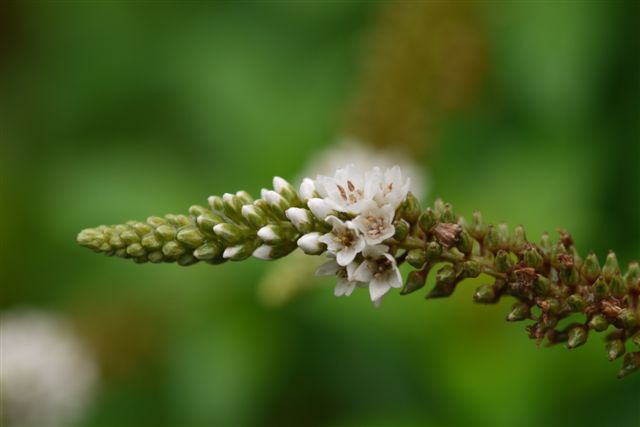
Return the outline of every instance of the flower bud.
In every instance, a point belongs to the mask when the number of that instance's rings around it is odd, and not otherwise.
[[[138,243],[140,240],[140,236],[132,230],[129,229],[124,231],[120,234],[120,238],[128,245],[135,244],[133,243]]]
[[[240,244],[228,247],[224,250],[223,255],[223,259],[229,259],[233,261],[241,261],[248,258],[252,254],[256,247],[256,243],[252,241],[248,241]]]
[[[534,245],[529,245],[524,248],[523,258],[526,265],[536,270],[536,271],[540,271],[544,264],[544,260],[542,256],[538,250]]]
[[[195,227],[186,227],[179,230],[176,236],[177,240],[189,247],[194,248],[198,247],[204,243],[204,237],[200,231]]]
[[[136,221],[137,222],[134,222],[130,225],[137,235],[141,237],[151,232],[152,230],[151,226],[145,223],[140,222]]]
[[[590,328],[598,332],[602,332],[608,328],[609,324],[605,316],[600,314],[597,314],[591,318],[588,324]]]
[[[581,272],[584,277],[591,283],[595,281],[599,277],[601,273],[601,268],[597,257],[595,253],[591,252],[587,256],[584,261]]]
[[[242,216],[252,227],[256,228],[260,228],[264,226],[268,221],[268,217],[266,213],[262,209],[257,206],[253,204],[249,204],[242,206],[241,211]]]
[[[400,293],[402,295],[406,295],[420,289],[425,286],[426,280],[426,274],[421,271],[411,271],[407,277],[405,284],[403,288]]]
[[[236,197],[238,197],[241,202],[242,205],[253,204],[254,200],[250,194],[248,192],[244,191],[237,191],[236,193]]]
[[[407,263],[416,268],[422,268],[426,262],[426,251],[422,249],[413,249],[408,251],[406,259]]]
[[[412,224],[416,223],[421,213],[421,209],[418,201],[416,197],[410,192],[409,192],[406,197],[400,208],[401,216],[404,219],[409,223]]]
[[[609,296],[609,288],[607,284],[602,276],[600,276],[592,286],[591,288],[594,295],[597,299],[602,299],[608,296]]]
[[[452,265],[447,264],[438,271],[436,275],[436,283],[433,289],[429,293],[426,297],[428,299],[446,297],[450,296],[453,292],[457,283],[456,278],[456,274],[454,269]]]
[[[126,253],[129,255],[133,257],[141,257],[145,255],[146,253],[145,249],[144,249],[140,243],[134,243],[129,245],[126,249]]]
[[[163,218],[156,216],[151,216],[147,218],[146,222],[153,227],[157,227],[159,226],[167,223],[167,221]]]
[[[486,233],[484,237],[483,243],[486,249],[490,252],[495,253],[500,248],[499,242],[499,238],[497,229],[493,225],[489,225]]]
[[[542,234],[541,239],[539,246],[542,251],[543,256],[547,261],[548,259],[549,261],[552,248],[552,245],[551,240],[549,234],[546,232]]]
[[[525,231],[523,225],[517,225],[514,231],[514,237],[513,241],[512,248],[515,253],[520,253],[526,248],[528,244]]]
[[[200,261],[195,257],[194,257],[192,253],[186,252],[177,260],[177,264],[181,266],[187,266],[192,265]]]
[[[459,251],[466,255],[471,254],[473,248],[474,242],[472,238],[468,232],[461,226],[462,230],[459,237],[459,240],[456,246]]]
[[[229,223],[221,223],[213,227],[214,233],[228,245],[232,245],[239,242],[245,237],[243,231],[237,226],[233,224]]]
[[[162,252],[160,251],[152,251],[154,252],[150,252],[147,256],[148,260],[153,263],[159,263],[163,261],[164,260],[164,256]]]
[[[498,296],[495,291],[492,285],[484,284],[477,288],[477,289],[473,296],[474,302],[478,303],[489,304],[497,302]]]
[[[568,332],[567,343],[567,348],[572,349],[578,347],[582,345],[586,342],[588,335],[588,329],[581,325],[570,328]]]
[[[210,196],[208,199],[208,203],[211,208],[213,211],[222,212],[224,208],[224,203],[222,198],[218,196]]]
[[[546,277],[538,274],[533,284],[536,293],[541,296],[546,296],[550,294],[551,288],[551,284],[550,280]]]
[[[618,378],[622,378],[629,374],[634,372],[640,369],[640,352],[635,352],[633,353],[627,353],[624,359],[622,368],[618,371]]]
[[[263,260],[272,260],[273,258],[272,256],[273,246],[272,246],[264,244],[256,248],[252,254],[253,257]]]
[[[446,203],[443,208],[442,213],[440,217],[440,222],[451,223],[457,223],[458,219],[457,215],[453,212],[453,207],[450,203]]]
[[[444,201],[440,198],[439,198],[435,200],[434,205],[434,212],[436,216],[437,219],[441,220],[445,207],[445,205]]]
[[[460,235],[462,231],[462,227],[460,225],[453,223],[438,223],[431,229],[440,244],[447,248],[450,248],[454,246],[458,243]]]
[[[307,209],[294,207],[289,209],[284,213],[293,225],[300,233],[305,234],[311,232],[313,228],[313,218],[312,213]]]
[[[499,249],[495,257],[495,262],[496,268],[498,272],[505,273],[509,272],[513,269],[514,263],[510,253],[502,249]]]
[[[586,303],[584,299],[581,295],[577,294],[571,294],[567,299],[567,303],[571,308],[574,312],[579,312],[583,310],[586,306]]]
[[[636,262],[631,262],[629,265],[628,270],[624,277],[624,279],[628,289],[636,292],[640,290],[640,265]]]
[[[631,337],[631,341],[638,347],[640,347],[640,331],[638,331]]]
[[[609,286],[612,295],[616,297],[620,298],[627,294],[627,287],[625,282],[622,278],[618,272],[611,279]]]
[[[291,206],[289,202],[282,196],[278,193],[271,190],[269,190],[264,193],[265,194],[264,198],[267,202],[269,206],[273,209],[274,212],[280,216],[284,216],[285,211]]]
[[[442,246],[436,242],[432,241],[427,243],[425,251],[426,253],[427,260],[430,261],[436,260],[441,254],[442,252]]]
[[[459,277],[461,279],[475,278],[479,276],[481,272],[481,267],[479,263],[472,260],[470,260],[463,263]]]
[[[303,252],[309,255],[318,255],[322,253],[326,250],[326,245],[325,245],[319,241],[321,234],[317,232],[313,232],[304,235],[297,240],[297,244]]]
[[[201,230],[205,232],[212,233],[213,231],[213,227],[218,224],[226,222],[223,217],[208,211],[203,213],[196,218],[196,222],[198,226]]]
[[[580,279],[578,271],[575,265],[575,261],[572,255],[565,254],[561,254],[558,256],[559,268],[559,276],[562,283],[566,285],[571,287],[576,285]]]
[[[170,241],[174,239],[176,234],[176,230],[174,226],[167,224],[159,226],[155,229],[155,233],[161,238],[165,241]]]
[[[204,213],[209,212],[209,210],[199,205],[192,205],[188,210],[190,215],[197,218],[198,216],[203,214]]]
[[[472,219],[469,229],[470,234],[477,240],[482,241],[487,233],[487,225],[483,221],[482,214],[477,210],[473,212]]]
[[[230,218],[239,218],[243,204],[240,198],[233,194],[228,193],[224,193],[222,197],[223,201],[223,211],[226,216]]]
[[[305,200],[316,198],[320,195],[316,192],[314,181],[308,178],[304,178],[300,186],[299,194],[302,199]]]
[[[330,215],[334,212],[323,199],[317,198],[313,198],[308,200],[307,205],[316,218],[322,221],[324,221],[326,217]]]
[[[499,223],[497,230],[498,244],[500,248],[507,250],[511,245],[511,237],[507,223]]]
[[[222,252],[222,248],[217,244],[213,242],[207,242],[202,245],[194,250],[193,254],[197,259],[202,260],[210,260],[216,258],[220,256]]]
[[[632,309],[624,308],[618,315],[618,319],[626,329],[630,329],[634,328],[637,324],[637,317],[635,313]]]
[[[141,242],[142,246],[146,249],[150,251],[155,251],[161,248],[162,246],[162,242],[155,233],[150,233],[142,237]]]
[[[614,339],[607,342],[605,346],[606,347],[607,355],[609,361],[613,361],[620,357],[624,355],[626,351],[624,342],[619,339]]]
[[[410,227],[409,223],[403,219],[395,220],[393,226],[394,224],[395,232],[393,238],[400,242],[405,241],[409,233]]]
[[[418,223],[421,230],[426,233],[429,233],[431,229],[437,222],[434,211],[430,208],[427,208],[427,210],[421,214],[418,220]]]
[[[162,253],[169,259],[176,260],[182,255],[186,252],[186,248],[178,242],[174,241],[168,241],[163,245],[162,249]]]
[[[456,278],[456,273],[454,268],[451,264],[447,264],[438,270],[436,277],[436,283],[445,283],[449,284],[454,282]]]
[[[511,311],[506,318],[507,321],[521,321],[530,318],[530,308],[527,304],[523,303],[515,303]]]
[[[614,252],[610,251],[607,257],[602,271],[602,275],[607,282],[613,278],[616,273],[620,274],[620,271],[617,258]]]
[[[287,200],[290,204],[294,204],[296,205],[300,203],[297,193],[294,187],[287,181],[280,177],[277,176],[273,178],[273,186],[275,191]]]
[[[272,224],[268,224],[258,229],[257,235],[263,242],[274,245],[275,244],[282,243],[285,238],[284,233],[281,226],[276,225]]]

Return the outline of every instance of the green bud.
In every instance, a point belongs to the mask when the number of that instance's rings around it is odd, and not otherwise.
[[[633,353],[627,353],[624,359],[622,368],[618,371],[618,378],[622,378],[629,374],[630,374],[640,369],[640,352],[635,352]]]
[[[624,355],[626,351],[624,342],[619,339],[614,339],[607,342],[605,346],[606,348],[607,354],[609,361],[613,361],[620,357]]]
[[[133,257],[140,257],[145,256],[146,252],[140,243],[134,243],[130,245],[126,248],[126,250],[127,254]]]
[[[204,237],[200,231],[195,227],[186,227],[179,230],[176,237],[178,241],[184,244],[188,247],[195,248],[203,244],[204,242]]]
[[[407,237],[409,233],[410,226],[408,222],[403,219],[402,219],[394,221],[394,225],[395,231],[394,238],[400,242],[404,241]]]
[[[210,196],[208,199],[208,203],[210,207],[213,211],[219,212],[223,212],[224,208],[224,204],[223,199],[219,196]]]
[[[222,253],[222,248],[217,244],[213,242],[207,242],[202,245],[193,251],[193,255],[197,258],[201,260],[208,260],[213,259],[219,257]]]
[[[174,239],[176,234],[176,230],[174,226],[167,224],[166,225],[162,225],[156,228],[155,232],[158,236],[159,237],[165,241],[170,241]]]
[[[123,248],[126,246],[125,242],[121,239],[119,235],[113,235],[109,240],[109,244],[111,247],[116,249]]]
[[[166,224],[167,222],[165,219],[157,216],[151,216],[147,218],[146,222],[153,227],[157,228],[158,226]]]
[[[136,232],[130,229],[124,231],[120,234],[120,238],[128,245],[132,245],[131,244],[140,242],[140,238]]]
[[[538,274],[534,282],[534,289],[537,294],[541,296],[546,296],[550,294],[551,288],[551,284],[550,280],[546,277]]]
[[[440,219],[441,222],[450,223],[457,223],[458,221],[457,215],[454,213],[452,204],[446,203],[444,206]]]
[[[421,209],[418,201],[416,197],[410,192],[409,192],[406,197],[399,210],[402,212],[402,218],[412,224],[416,223],[421,214]]]
[[[597,314],[591,318],[588,324],[590,328],[598,332],[602,332],[606,330],[608,328],[609,324],[605,316],[600,314]]]
[[[178,242],[174,241],[169,241],[164,244],[162,248],[163,254],[168,258],[173,259],[177,259],[186,252],[186,250],[183,245]]]
[[[570,287],[574,286],[578,283],[580,279],[578,271],[575,265],[575,261],[572,255],[565,254],[561,254],[558,256],[559,266],[559,276],[562,283]]]
[[[519,225],[515,227],[513,243],[512,248],[515,253],[520,253],[525,250],[528,244],[525,231],[523,225]]]
[[[441,255],[442,251],[442,246],[436,242],[432,241],[427,243],[426,248],[426,254],[427,260],[431,261],[435,260]]]
[[[514,263],[509,252],[501,249],[496,253],[495,262],[496,268],[499,272],[503,273],[507,273],[513,269]]]
[[[169,222],[170,223],[176,227],[181,227],[189,225],[191,225],[191,219],[188,217],[184,215],[179,215],[167,214],[169,215],[165,215],[165,217]]]
[[[479,263],[475,261],[470,260],[463,263],[459,278],[464,279],[471,278],[475,278],[479,276],[481,272],[481,268]]]
[[[528,305],[524,303],[515,303],[511,311],[506,318],[507,321],[521,321],[530,318],[530,309]]]
[[[485,284],[478,287],[476,291],[473,296],[474,302],[479,303],[488,304],[497,302],[497,295],[492,285]]]
[[[578,347],[582,345],[586,342],[588,335],[588,330],[583,326],[576,326],[571,328],[568,332],[567,347],[571,349]]]
[[[153,263],[159,263],[163,261],[164,260],[164,256],[162,252],[160,251],[152,251],[154,252],[150,252],[147,256],[148,260]]]
[[[636,262],[631,262],[629,265],[628,270],[624,277],[625,282],[629,290],[640,291],[640,265]]]
[[[561,309],[561,305],[559,300],[555,298],[548,298],[539,302],[538,301],[538,306],[545,312],[547,312],[553,314],[557,314],[559,313]]]
[[[635,313],[632,309],[626,308],[619,313],[617,317],[618,319],[626,329],[630,329],[634,328],[637,324],[637,317]]]
[[[400,293],[402,295],[406,295],[420,289],[425,286],[426,280],[426,274],[421,271],[411,271],[408,276],[404,286]]]
[[[511,245],[511,237],[507,223],[499,223],[497,230],[498,244],[500,248],[507,250]]]
[[[207,211],[198,216],[196,220],[197,226],[202,230],[206,232],[213,232],[213,227],[218,224],[226,222],[225,219],[218,215],[211,212]]]
[[[584,299],[581,295],[577,294],[571,294],[567,299],[567,303],[571,308],[574,312],[579,312],[583,310],[586,306],[586,303]]]
[[[638,331],[631,337],[631,341],[638,347],[640,347],[640,331]]]
[[[141,243],[144,248],[148,250],[153,251],[159,250],[162,246],[162,242],[160,238],[155,234],[154,233],[150,233],[142,237]]]
[[[297,206],[300,205],[300,201],[297,192],[293,186],[287,181],[280,177],[273,177],[273,184],[274,190],[284,198],[289,204]]]
[[[626,284],[620,274],[615,274],[611,279],[609,286],[612,295],[619,298],[627,294],[627,289]]]
[[[207,212],[209,212],[209,210],[199,205],[192,205],[188,210],[190,215],[197,218],[199,216]]]
[[[134,222],[131,226],[138,236],[141,237],[151,232],[153,228],[149,225],[141,222]]]
[[[233,194],[228,193],[224,193],[222,197],[223,201],[223,211],[226,216],[230,218],[237,218],[240,216],[242,207],[243,206],[242,201],[240,198]]]
[[[617,258],[614,252],[610,251],[605,262],[602,272],[605,280],[609,281],[613,278],[615,274],[619,274],[620,271]]]
[[[539,246],[545,259],[549,260],[552,248],[552,245],[551,240],[549,234],[545,232],[545,233],[542,234],[541,239]]]
[[[453,266],[449,264],[447,264],[440,269],[439,269],[436,275],[436,283],[444,283],[449,284],[454,283],[457,275]]]
[[[222,223],[217,225],[212,229],[218,237],[228,244],[234,244],[240,241],[245,237],[243,231],[237,226],[233,224],[227,223]]]
[[[451,295],[455,289],[456,283],[451,283],[437,282],[428,294],[427,294],[425,298],[428,299],[440,298],[447,297]]]
[[[232,261],[241,261],[246,259],[251,256],[253,252],[257,247],[259,241],[248,241],[243,243],[236,245],[228,247],[224,250],[223,258],[228,259]]]
[[[591,252],[587,256],[584,261],[582,268],[582,275],[591,283],[595,281],[599,277],[601,273],[601,268],[597,257],[595,253]]]
[[[185,253],[181,256],[180,257],[177,262],[180,266],[187,266],[192,265],[198,262],[199,260],[195,257],[194,257],[192,253],[186,252],[188,253]]]
[[[424,233],[429,233],[431,229],[436,223],[436,217],[434,211],[430,208],[429,208],[420,215],[418,222],[420,228]]]
[[[473,214],[471,224],[469,228],[469,232],[475,239],[482,242],[487,232],[487,225],[483,221],[482,214],[476,210]]]
[[[435,200],[434,205],[434,209],[437,220],[438,218],[440,221],[445,208],[445,204],[443,200],[439,198]]]
[[[541,270],[544,264],[544,260],[541,254],[534,245],[529,245],[524,251],[523,258],[526,265],[536,270],[537,272]]]
[[[597,299],[601,299],[606,298],[609,294],[609,288],[607,284],[602,276],[600,276],[592,286],[591,288],[594,294]]]
[[[462,228],[457,245],[458,250],[464,254],[468,255],[472,253],[474,242],[472,238],[468,232]]]
[[[240,191],[236,192],[236,195],[240,200],[243,205],[251,204],[255,201],[254,200],[250,194],[248,192],[244,191]]]
[[[422,268],[426,262],[427,257],[426,255],[426,251],[421,249],[413,249],[408,251],[406,259],[407,263],[416,268]]]
[[[483,242],[486,249],[494,254],[500,248],[500,244],[499,240],[498,231],[493,225],[488,225],[487,232],[484,238]]]
[[[253,204],[247,204],[242,207],[241,213],[245,220],[254,228],[258,229],[262,227],[267,224],[268,218],[266,213],[259,207]]]

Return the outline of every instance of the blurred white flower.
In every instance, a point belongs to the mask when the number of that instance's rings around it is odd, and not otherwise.
[[[97,380],[97,365],[69,324],[63,319],[52,314],[34,310],[6,312],[0,316],[0,387],[1,425],[30,426],[68,426],[78,422],[85,413],[93,398],[93,393]]]
[[[345,267],[341,266],[333,259],[320,266],[316,272],[316,276],[337,276],[337,281],[334,293],[337,296],[350,296],[357,285],[364,285],[364,283],[360,283],[355,280],[351,280],[351,277],[357,268],[357,263],[351,263]]]

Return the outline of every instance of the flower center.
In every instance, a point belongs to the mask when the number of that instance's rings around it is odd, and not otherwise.
[[[385,231],[386,225],[383,217],[367,216],[366,219],[367,230],[367,234],[371,237],[377,237],[381,235]]]
[[[390,260],[386,258],[382,259],[384,260],[379,260],[377,264],[377,268],[373,275],[373,276],[378,278],[384,275],[389,271],[391,270],[392,266],[392,264]]]
[[[344,230],[344,231],[336,233],[335,238],[336,241],[344,247],[349,247],[353,245],[355,239],[353,238],[355,237],[353,233],[352,232],[348,230]]]
[[[336,183],[341,198],[346,202],[352,204],[356,203],[363,198],[363,191],[356,188],[352,181],[348,180],[347,183],[347,189],[340,185]]]

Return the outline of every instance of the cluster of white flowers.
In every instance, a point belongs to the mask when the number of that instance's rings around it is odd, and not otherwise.
[[[398,166],[385,170],[374,168],[365,172],[360,171],[352,164],[336,171],[333,177],[319,176],[314,180],[305,177],[300,188],[300,196],[305,200],[309,209],[291,208],[286,211],[287,216],[298,229],[311,220],[309,211],[319,220],[329,225],[332,230],[324,234],[316,231],[305,234],[296,242],[305,253],[314,254],[326,252],[331,259],[317,270],[316,275],[336,275],[338,280],[335,290],[335,296],[350,295],[356,287],[368,287],[372,301],[377,305],[390,288],[401,288],[402,280],[395,259],[389,252],[389,247],[382,242],[395,235],[394,218],[396,210],[405,199],[409,190],[410,180],[404,179]]]

